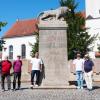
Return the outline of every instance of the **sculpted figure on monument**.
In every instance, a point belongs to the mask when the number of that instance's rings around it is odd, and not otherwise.
[[[70,11],[72,10],[67,7],[63,7],[65,6],[61,7],[60,7],[56,9],[52,10],[44,11],[39,14],[38,18],[41,20],[54,20],[52,19],[56,20],[60,20],[61,19],[62,21],[62,18],[64,15],[65,14],[69,11]]]

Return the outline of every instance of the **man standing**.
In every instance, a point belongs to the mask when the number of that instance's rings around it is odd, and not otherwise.
[[[84,60],[80,58],[82,57],[81,56],[78,52],[77,57],[73,62],[73,66],[74,66],[76,70],[76,74],[77,84],[77,86],[78,84],[77,89],[83,89],[83,72]]]
[[[19,59],[22,57],[18,56],[17,55],[17,60],[15,60],[13,64],[14,74],[13,86],[13,90],[16,90],[16,81],[18,78],[18,89],[20,89],[21,81],[21,73],[22,65],[22,61]]]
[[[1,86],[3,91],[5,91],[5,86],[4,85],[5,81],[5,77],[7,79],[8,89],[9,91],[11,89],[11,85],[10,74],[10,70],[12,66],[11,62],[8,60],[8,56],[4,57],[6,58],[1,62]]]
[[[94,65],[93,61],[90,60],[89,55],[85,55],[84,69],[84,74],[87,87],[87,88],[90,92],[93,88],[92,79],[93,73]]]
[[[31,78],[31,85],[34,86],[32,85],[38,86],[39,85],[39,81],[40,73],[42,69],[42,65],[43,63],[41,59],[39,59],[39,53],[37,52],[36,51],[35,55],[34,59],[33,57],[31,61],[32,65]],[[36,73],[36,81],[34,85],[34,77]]]

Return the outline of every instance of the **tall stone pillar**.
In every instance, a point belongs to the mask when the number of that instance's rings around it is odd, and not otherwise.
[[[40,21],[39,26],[38,24],[39,30],[39,51],[40,59],[41,57],[44,63],[45,69],[44,73],[45,71],[45,79],[43,79],[42,84],[43,86],[56,87],[64,87],[68,86],[69,74],[68,64],[67,59],[67,25],[65,21],[53,20],[55,21]]]

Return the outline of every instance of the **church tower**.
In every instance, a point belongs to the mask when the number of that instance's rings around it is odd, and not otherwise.
[[[86,17],[90,16],[94,18],[96,18],[100,17],[100,0],[85,0],[85,5],[86,13]]]

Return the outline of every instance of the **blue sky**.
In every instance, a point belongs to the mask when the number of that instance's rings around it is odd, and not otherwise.
[[[36,18],[38,14],[42,11],[51,9],[51,8],[55,9],[60,6],[59,1],[60,0],[0,0],[0,21],[6,21],[8,24],[4,27],[3,27],[1,32],[0,30],[0,36],[2,36],[13,24],[17,21],[15,20],[19,18],[19,20],[26,19]],[[84,10],[85,9],[84,5],[85,7],[85,0],[77,0],[75,1],[79,3],[77,10],[80,11]]]

